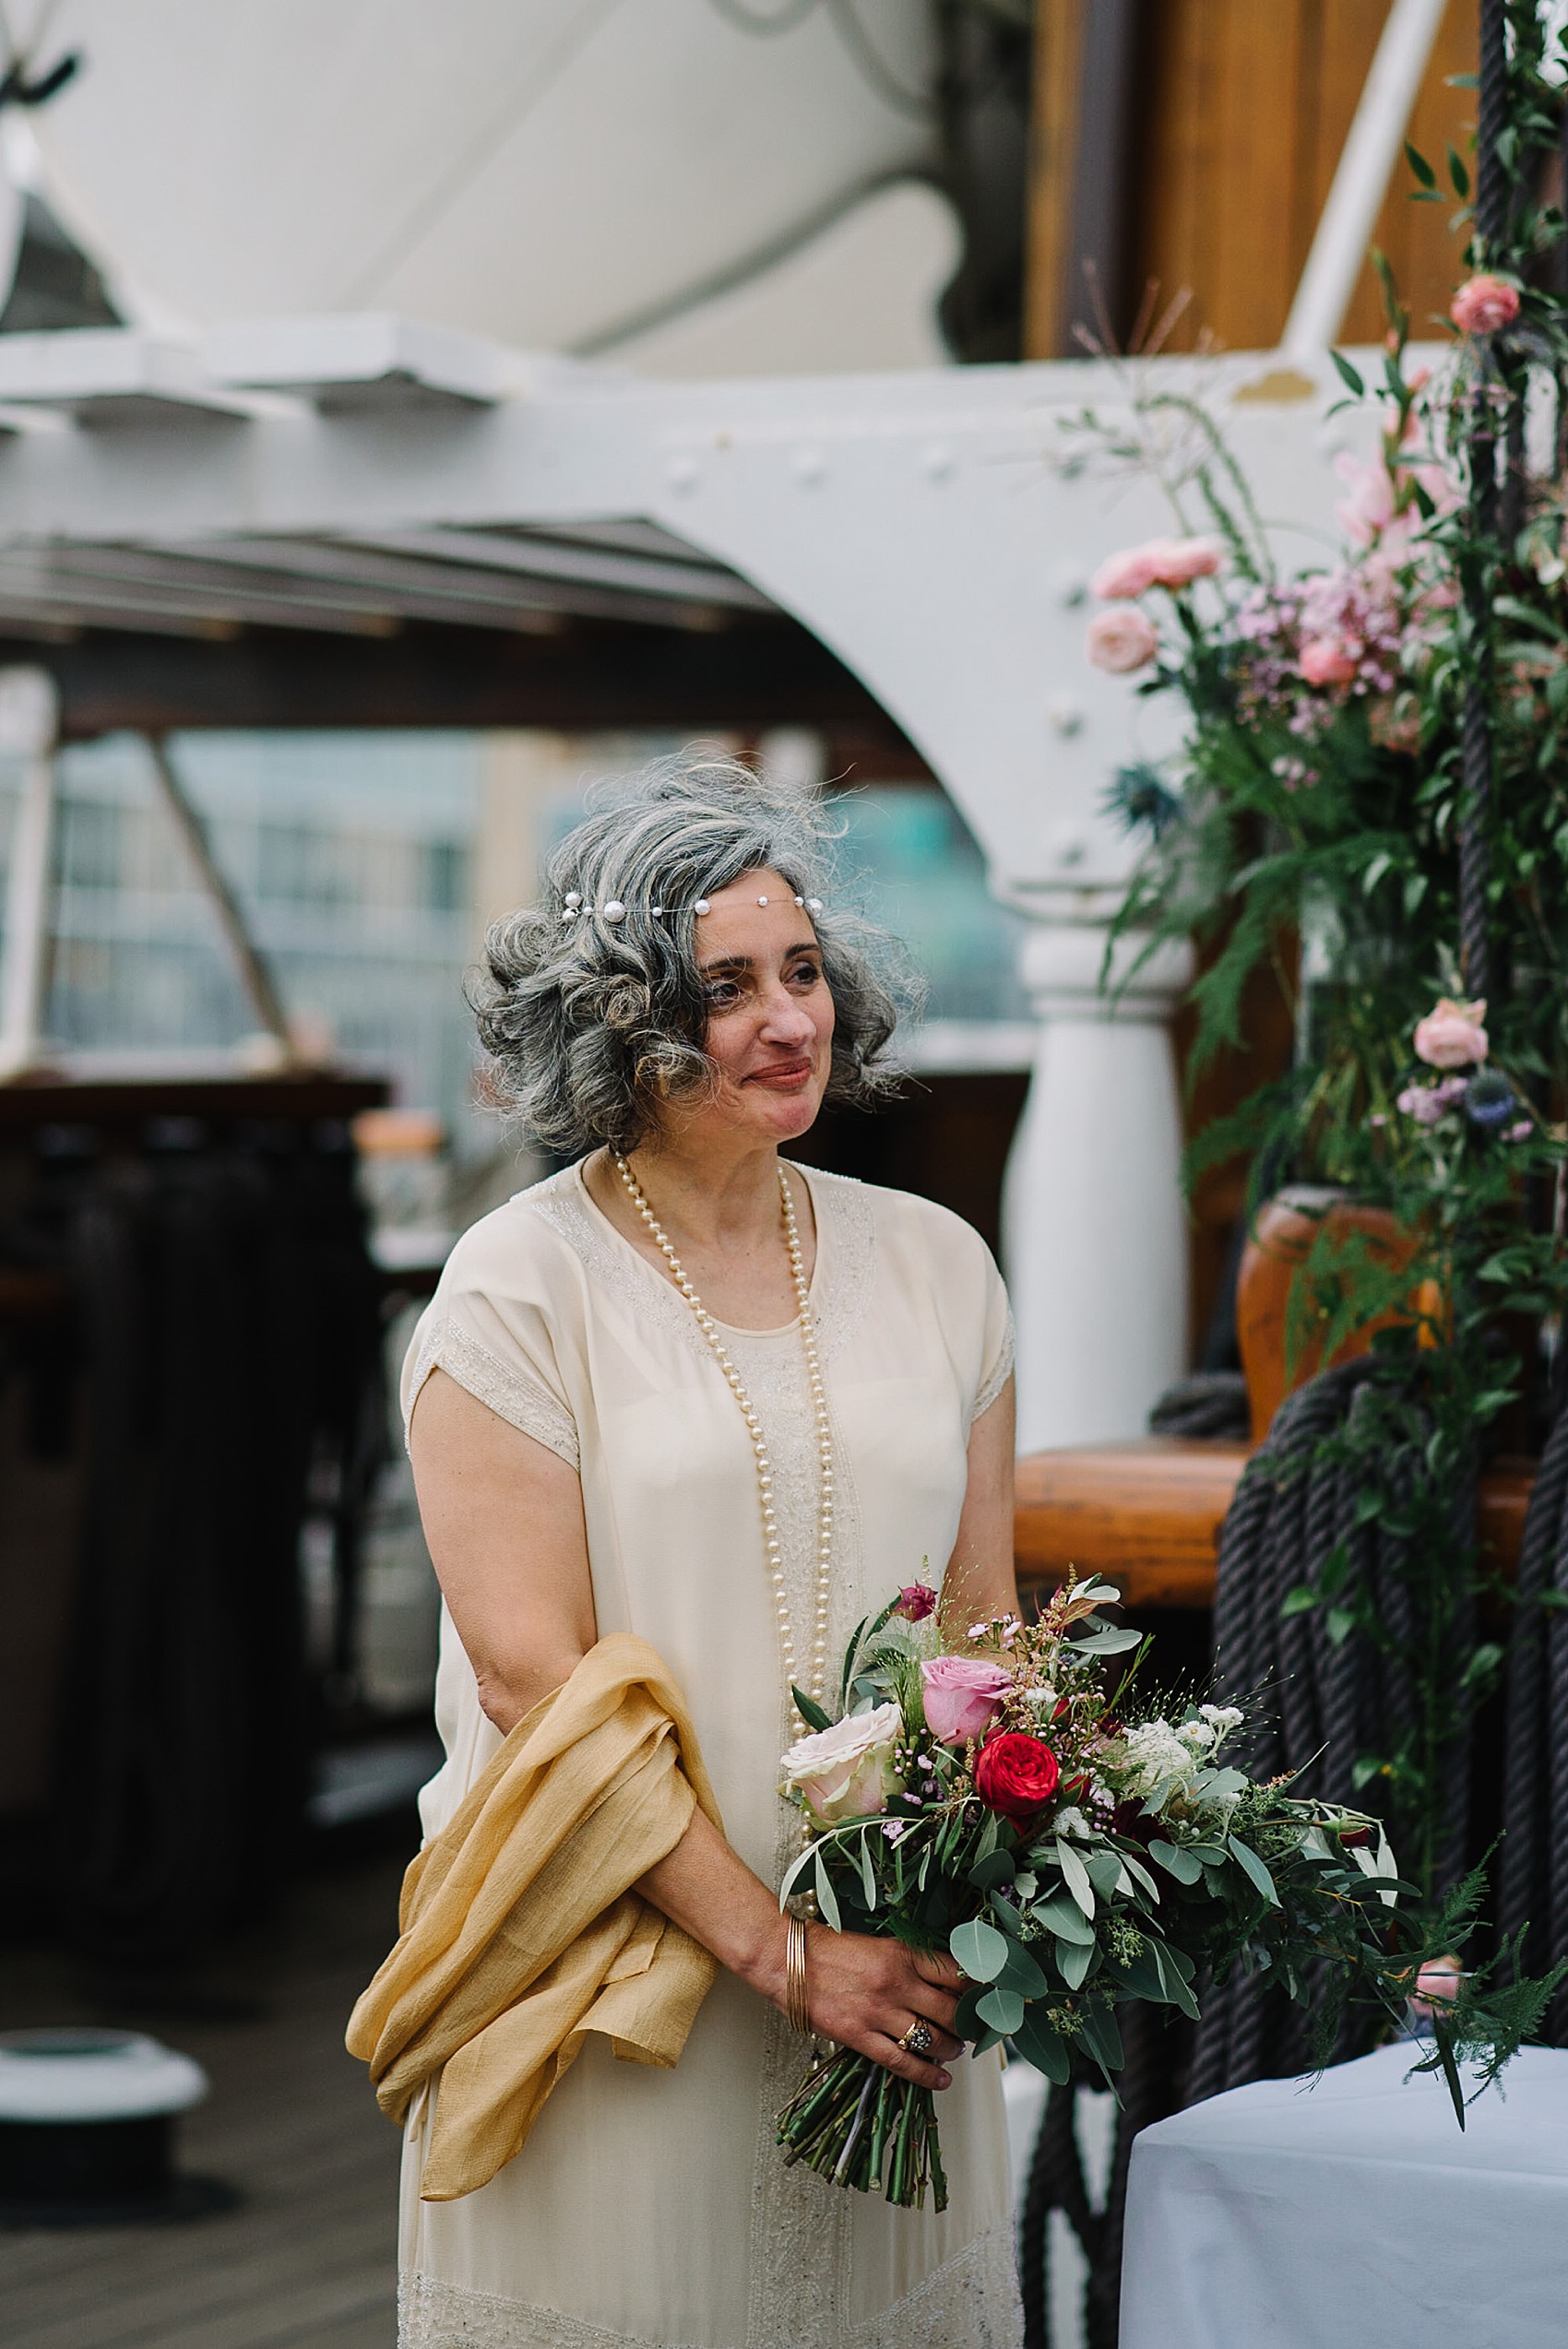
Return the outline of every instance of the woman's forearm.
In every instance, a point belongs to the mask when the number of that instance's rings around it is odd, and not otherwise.
[[[695,1809],[685,1833],[672,1850],[640,1880],[639,1889],[651,1904],[703,1945],[731,1972],[775,2003],[782,2003],[787,1926],[776,1898],[736,1853],[704,1812]]]

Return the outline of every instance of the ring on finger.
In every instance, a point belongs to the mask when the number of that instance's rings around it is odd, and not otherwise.
[[[897,2044],[905,2051],[920,2058],[930,2058],[935,2044],[934,2035],[931,2026],[923,2018],[917,2017],[898,2040]]]

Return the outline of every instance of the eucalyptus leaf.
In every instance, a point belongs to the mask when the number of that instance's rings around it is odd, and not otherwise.
[[[1144,1634],[1133,1628],[1123,1627],[1106,1627],[1083,1638],[1068,1641],[1063,1644],[1075,1654],[1089,1655],[1107,1655],[1124,1652],[1140,1644]]]
[[[1155,1839],[1148,1845],[1150,1859],[1182,1884],[1193,1885],[1198,1881],[1202,1873],[1202,1863],[1186,1850],[1161,1839]]]
[[[1192,2020],[1196,2021],[1200,2011],[1188,1982],[1175,1963],[1176,1954],[1166,1944],[1157,1941],[1151,1945],[1153,1958],[1163,1983],[1167,2002],[1176,2006]]]
[[[1000,1977],[1008,1961],[1009,1944],[1006,1937],[993,1927],[977,1918],[956,1927],[949,1936],[949,1952],[969,1981],[992,1983]]]
[[[1067,2046],[1041,2017],[1028,2012],[1013,2037],[1018,2052],[1054,2085],[1065,2086],[1071,2072],[1071,2058]]]
[[[1016,1992],[998,1984],[987,1990],[978,2002],[978,2012],[984,2022],[1003,2035],[1008,2035],[1016,2031],[1025,2018],[1025,1999]]]
[[[822,1851],[819,1846],[815,1854],[814,1885],[819,1910],[824,1919],[836,1932],[842,1929],[840,1910],[824,1862]]]
[[[1010,1947],[1006,1964],[1000,1979],[1000,1986],[1016,1993],[1027,2000],[1039,1998],[1047,1992],[1049,1986],[1044,1973],[1035,1958],[1023,1944],[1015,1943]]]
[[[1061,1940],[1056,1945],[1056,1961],[1068,1987],[1075,1990],[1081,1987],[1088,1975],[1096,1954],[1096,1944]]]
[[[1091,1850],[1086,1857],[1085,1865],[1092,1885],[1102,1901],[1109,1902],[1114,1897],[1122,1873],[1120,1855],[1106,1846]]]
[[[1058,1838],[1055,1844],[1055,1855],[1068,1890],[1086,1917],[1092,1918],[1095,1914],[1095,1895],[1091,1882],[1081,1858],[1065,1840]]]
[[[1158,1883],[1138,1857],[1129,1850],[1123,1850],[1120,1855],[1123,1868],[1137,1886],[1158,1903],[1159,1896]]]
[[[1095,2058],[1108,2075],[1121,2068],[1124,2059],[1122,2039],[1114,2011],[1111,2007],[1096,2003],[1085,2006],[1080,2016],[1081,2036]]]
[[[980,1859],[969,1870],[969,1881],[980,1890],[989,1892],[1012,1882],[1015,1875],[1014,1861],[1010,1854],[996,1849]]]
[[[1280,1904],[1271,1874],[1261,1857],[1241,1839],[1233,1835],[1228,1839],[1229,1850],[1260,1893],[1277,1909]]]
[[[1162,1974],[1151,1951],[1145,1950],[1114,1971],[1132,1996],[1155,2003],[1171,2003]]]
[[[1093,1942],[1095,1930],[1075,1902],[1063,1892],[1031,1904],[1030,1916],[1047,1928],[1056,1938],[1074,1941]]]

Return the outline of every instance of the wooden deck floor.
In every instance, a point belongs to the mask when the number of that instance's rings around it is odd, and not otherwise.
[[[309,1881],[296,1893],[285,1926],[230,1966],[234,1984],[266,2003],[258,2020],[218,2023],[104,2011],[72,1995],[57,1963],[36,1955],[0,1953],[0,2013],[6,2024],[111,2020],[137,2024],[194,2055],[210,2073],[212,2097],[182,2124],[182,2168],[227,2180],[244,2198],[235,2211],[182,2224],[153,2228],[0,2234],[0,2338],[8,2349],[394,2349],[397,2133],[376,2111],[362,2069],[343,2051],[342,2031],[352,2000],[391,1942],[401,1862],[374,1863],[343,1877]]]

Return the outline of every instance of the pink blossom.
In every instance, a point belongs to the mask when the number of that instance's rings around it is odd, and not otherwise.
[[[1527,1118],[1512,1125],[1507,1129],[1505,1139],[1511,1142],[1518,1142],[1527,1139],[1533,1131],[1533,1121]]]
[[[1515,287],[1495,275],[1480,272],[1459,288],[1450,306],[1450,317],[1460,331],[1467,335],[1491,334],[1512,324],[1520,312],[1520,295]]]
[[[1415,1028],[1413,1042],[1416,1055],[1430,1065],[1444,1069],[1456,1069],[1487,1061],[1489,1042],[1484,1022],[1487,1008],[1484,999],[1469,1003],[1443,997]]]
[[[1336,458],[1336,469],[1348,487],[1348,496],[1336,503],[1333,511],[1347,538],[1361,548],[1372,548],[1396,517],[1396,486],[1383,463],[1365,464],[1348,453],[1342,453]]]
[[[1158,652],[1158,635],[1144,613],[1133,603],[1118,603],[1093,617],[1087,631],[1086,650],[1089,664],[1114,674],[1129,673],[1146,665]]]
[[[1316,686],[1348,683],[1356,679],[1357,660],[1339,637],[1323,636],[1303,640],[1299,656],[1300,671],[1308,683]]]
[[[1220,568],[1221,550],[1214,540],[1196,537],[1184,539],[1157,539],[1110,556],[1090,579],[1091,593],[1099,600],[1135,599],[1157,586],[1173,589],[1188,586],[1200,577],[1213,575]]]
[[[1155,558],[1161,542],[1157,540],[1111,555],[1091,577],[1090,593],[1099,600],[1112,601],[1139,597],[1155,585],[1158,576]]]
[[[1189,586],[1198,578],[1215,575],[1220,567],[1222,550],[1216,540],[1203,536],[1158,541],[1158,566],[1155,573],[1155,584],[1172,589]]]
[[[1396,1107],[1422,1127],[1432,1127],[1450,1110],[1459,1105],[1467,1091],[1467,1079],[1449,1077],[1435,1086],[1411,1086],[1404,1089],[1397,1097]]]
[[[1013,1684],[1013,1676],[1000,1667],[978,1657],[942,1656],[921,1664],[922,1694],[926,1719],[932,1736],[944,1744],[961,1744],[981,1735]]]

